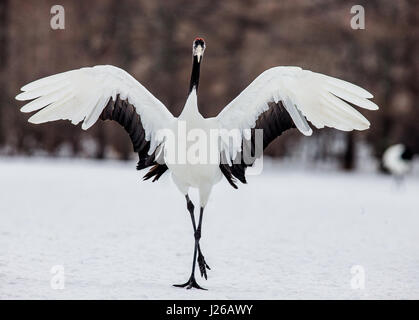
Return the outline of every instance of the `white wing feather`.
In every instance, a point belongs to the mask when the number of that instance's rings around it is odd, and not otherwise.
[[[296,67],[275,67],[267,70],[257,77],[253,82],[222,110],[217,117],[220,127],[230,130],[238,128],[241,132],[245,129],[254,127],[260,114],[267,110],[269,102],[276,102],[281,101],[293,120],[297,128],[305,135],[312,135],[312,130],[308,124],[307,119],[317,128],[330,127],[345,131],[355,130],[364,130],[369,128],[370,123],[365,117],[342,99],[360,107],[371,110],[377,110],[378,106],[368,99],[373,97],[369,92],[358,86],[342,80]],[[229,152],[232,158],[241,146],[233,146],[234,151],[230,148]]]
[[[161,129],[166,129],[174,118],[167,108],[133,77],[122,69],[108,65],[103,66],[87,67],[58,74],[37,80],[26,85],[21,88],[23,92],[16,96],[16,100],[28,100],[35,99],[22,107],[21,112],[30,112],[42,109],[32,116],[28,121],[36,124],[63,119],[69,120],[75,125],[83,120],[82,129],[86,130],[96,122],[111,97],[115,100],[117,93],[122,100],[126,99],[135,106],[136,112],[140,115],[146,136],[146,140],[151,141],[149,154],[153,153],[156,146],[160,144],[163,137],[156,133]]]

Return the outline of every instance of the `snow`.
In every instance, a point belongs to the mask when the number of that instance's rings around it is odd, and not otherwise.
[[[197,274],[198,283],[210,290],[206,291],[178,289],[170,285],[185,282],[189,275],[193,250],[192,228],[184,199],[167,176],[156,183],[142,182],[133,162],[2,158],[0,162],[0,299],[266,299],[419,299],[419,293],[419,178],[416,174],[407,178],[403,185],[397,186],[391,177],[370,172],[344,173],[333,170],[315,170],[290,168],[279,163],[266,164],[262,175],[249,177],[249,184],[234,190],[224,181],[215,187],[204,216],[201,246],[210,268],[207,282]],[[57,265],[64,266],[65,288],[57,291],[51,288],[51,268]],[[353,289],[350,284],[355,276],[350,269],[359,264],[365,273],[365,289]]]

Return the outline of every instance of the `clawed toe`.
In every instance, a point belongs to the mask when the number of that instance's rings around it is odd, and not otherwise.
[[[202,253],[200,253],[197,259],[201,275],[201,277],[204,277],[207,281],[207,273],[206,269],[211,270],[207,263],[206,262]]]

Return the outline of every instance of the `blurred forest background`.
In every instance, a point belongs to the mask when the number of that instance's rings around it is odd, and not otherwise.
[[[22,104],[14,99],[21,86],[38,78],[76,68],[101,64],[111,64],[123,68],[132,74],[176,115],[180,113],[186,98],[191,68],[191,48],[193,39],[198,36],[206,38],[207,47],[201,72],[199,106],[204,116],[214,116],[258,75],[266,69],[278,65],[294,65],[347,80],[363,87],[374,94],[374,100],[381,108],[375,112],[360,110],[371,122],[371,129],[364,132],[341,133],[335,130],[316,130],[312,137],[305,138],[296,131],[288,133],[269,147],[268,154],[275,157],[290,156],[304,149],[310,161],[334,161],[347,170],[356,167],[361,149],[368,150],[372,156],[378,158],[390,143],[402,142],[419,151],[419,30],[419,0],[340,1],[322,0],[203,0],[197,1],[175,0],[91,0],[87,1],[53,0],[0,0],[0,155],[43,155],[129,159],[134,156],[130,142],[123,129],[112,123],[99,123],[86,132],[76,128],[64,121],[37,126],[27,123],[28,115],[18,112]],[[65,30],[54,30],[50,28],[51,8],[55,3],[65,7]],[[365,8],[365,30],[353,30],[350,25],[352,6],[358,4]]]

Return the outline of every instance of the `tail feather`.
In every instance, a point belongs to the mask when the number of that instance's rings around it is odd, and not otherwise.
[[[151,181],[153,182],[157,181],[168,169],[167,165],[165,164],[156,164],[144,175],[143,180],[148,180],[153,177],[155,178]],[[138,170],[138,165],[137,168]]]

